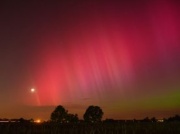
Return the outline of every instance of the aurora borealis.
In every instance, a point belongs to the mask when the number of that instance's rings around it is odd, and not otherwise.
[[[69,1],[62,0],[60,1],[51,1],[39,2],[35,1],[27,2],[5,2],[1,4],[0,13],[1,18],[0,25],[0,111],[0,118],[19,118],[17,117],[49,119],[50,114],[57,105],[62,105],[73,113],[77,113],[81,119],[86,109],[89,105],[97,105],[101,107],[105,113],[104,118],[124,119],[151,117],[163,118],[180,113],[180,16],[180,2],[176,0],[156,0],[152,1],[144,0],[111,1],[93,0],[82,1],[68,0]],[[31,88],[35,88],[37,92],[31,93]]]

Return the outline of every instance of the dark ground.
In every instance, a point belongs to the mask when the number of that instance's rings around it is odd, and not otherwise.
[[[23,123],[19,122],[15,123],[11,122],[13,123],[0,123],[0,133],[3,134],[180,134],[180,122],[166,122],[162,123],[154,122],[156,123],[148,122],[140,122],[132,123],[134,122],[128,123],[109,123],[89,124],[85,123],[71,124],[64,124],[44,123],[40,124],[28,123]]]

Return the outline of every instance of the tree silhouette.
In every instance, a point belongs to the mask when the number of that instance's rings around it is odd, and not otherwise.
[[[150,122],[152,121],[148,118],[150,117],[147,117],[142,120],[144,122]]]
[[[66,121],[66,118],[68,114],[68,111],[66,110],[65,109],[63,106],[59,105],[60,106],[57,106],[53,112],[51,114],[51,121],[56,122],[60,122],[61,123]]]
[[[73,115],[75,114],[67,114],[66,119],[67,122],[72,123],[77,123],[79,119],[78,120],[78,115],[77,114]]]
[[[152,117],[151,120],[153,122],[157,122],[157,119],[154,117]]]
[[[100,122],[102,118],[103,114],[103,113],[102,109],[98,106],[89,106],[86,111],[83,117],[84,117],[84,121],[88,122],[97,123],[95,122]]]
[[[166,120],[168,121],[180,121],[180,116],[178,115],[174,115],[176,116],[170,117]]]

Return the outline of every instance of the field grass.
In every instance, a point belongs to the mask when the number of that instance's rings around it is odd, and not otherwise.
[[[23,123],[17,122],[19,123],[0,123],[0,134],[180,134],[180,122],[168,122],[160,123],[154,122],[156,123],[148,122],[140,122],[132,123],[134,122],[126,123],[109,123],[89,124],[85,123],[71,124],[64,124],[44,123],[40,124],[30,123]]]

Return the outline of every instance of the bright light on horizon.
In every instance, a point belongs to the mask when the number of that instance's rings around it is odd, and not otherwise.
[[[41,121],[42,120],[38,119],[33,122],[37,123],[41,123]]]

